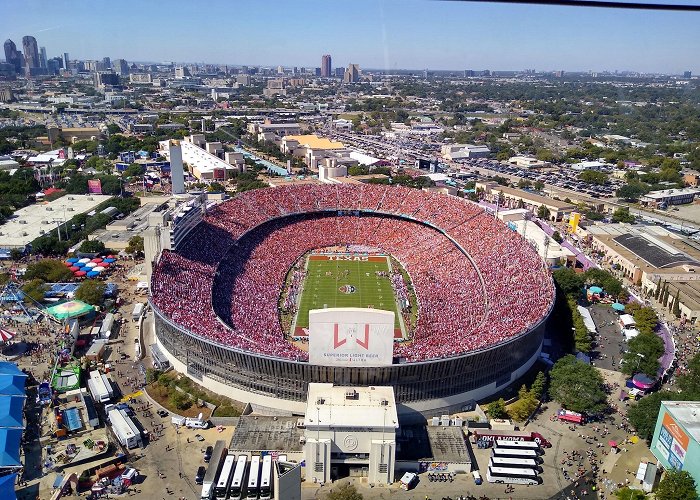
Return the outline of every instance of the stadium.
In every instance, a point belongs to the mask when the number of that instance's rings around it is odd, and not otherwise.
[[[539,356],[546,322],[554,303],[554,284],[542,261],[525,240],[474,203],[453,196],[397,186],[376,185],[308,184],[249,191],[211,208],[177,251],[163,251],[153,268],[150,301],[154,311],[157,343],[176,369],[218,393],[259,406],[304,413],[308,382],[330,382],[340,385],[393,385],[397,402],[412,411],[425,412],[456,409],[497,392],[526,372]],[[309,362],[308,311],[339,307],[392,310],[396,317],[389,363],[375,366],[327,365]]]

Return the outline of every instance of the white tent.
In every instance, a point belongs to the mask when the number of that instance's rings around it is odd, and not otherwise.
[[[597,333],[597,329],[594,321],[589,311],[585,308],[579,305],[577,308],[583,319],[585,325],[588,331],[593,334]]]

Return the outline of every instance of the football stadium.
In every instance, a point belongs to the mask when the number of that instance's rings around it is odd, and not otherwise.
[[[555,291],[551,277],[538,255],[523,238],[472,202],[448,195],[391,185],[305,185],[250,190],[211,208],[177,251],[163,251],[154,265],[150,301],[154,311],[157,343],[176,369],[216,392],[259,406],[304,413],[309,382],[372,386],[392,385],[398,403],[414,412],[458,409],[507,387],[530,368],[540,353],[546,321],[552,309]]]

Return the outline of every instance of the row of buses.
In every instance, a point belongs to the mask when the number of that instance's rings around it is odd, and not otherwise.
[[[542,482],[538,474],[542,472],[541,461],[542,450],[537,442],[531,441],[521,441],[495,440],[495,446],[492,450],[487,472],[487,481],[494,483],[519,484],[538,484]]]
[[[219,453],[217,458],[215,449],[207,471],[207,477],[211,469],[217,471],[209,478],[205,477],[202,489],[201,500],[270,500],[272,496],[271,480],[272,476],[272,458],[269,454],[263,457],[255,455],[250,458],[246,455],[242,454],[237,457],[233,454]]]

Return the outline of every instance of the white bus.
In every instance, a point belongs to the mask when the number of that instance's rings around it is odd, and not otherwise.
[[[113,391],[109,379],[97,370],[95,370],[90,372],[90,377],[88,381],[88,386],[94,398],[97,402],[104,403],[109,402],[113,396]]]
[[[271,500],[271,486],[272,464],[272,458],[269,454],[263,457],[261,477],[260,480],[260,500]]]
[[[502,448],[521,449],[535,450],[536,452],[540,452],[540,446],[537,442],[533,441],[522,441],[500,440],[495,440],[496,447]]]
[[[514,449],[508,448],[493,448],[491,455],[492,457],[511,458],[529,458],[539,462],[537,451],[532,450]]]
[[[235,464],[236,455],[227,455],[215,486],[214,489],[214,498],[218,500],[226,500],[228,493]]]
[[[536,472],[532,469],[523,469],[513,468],[495,467],[489,466],[487,470],[487,480],[492,483],[517,484],[539,484],[539,479]]]
[[[527,468],[531,468],[539,471],[539,466],[535,460],[528,458],[523,459],[515,458],[491,457],[489,464],[490,466],[499,467]]]
[[[243,487],[247,462],[247,455],[240,455],[238,459],[232,480],[229,492],[229,498],[233,500],[241,500],[243,491]]]
[[[260,455],[256,455],[251,458],[248,479],[247,489],[247,493],[246,500],[258,500],[260,491],[259,486],[260,462]]]

